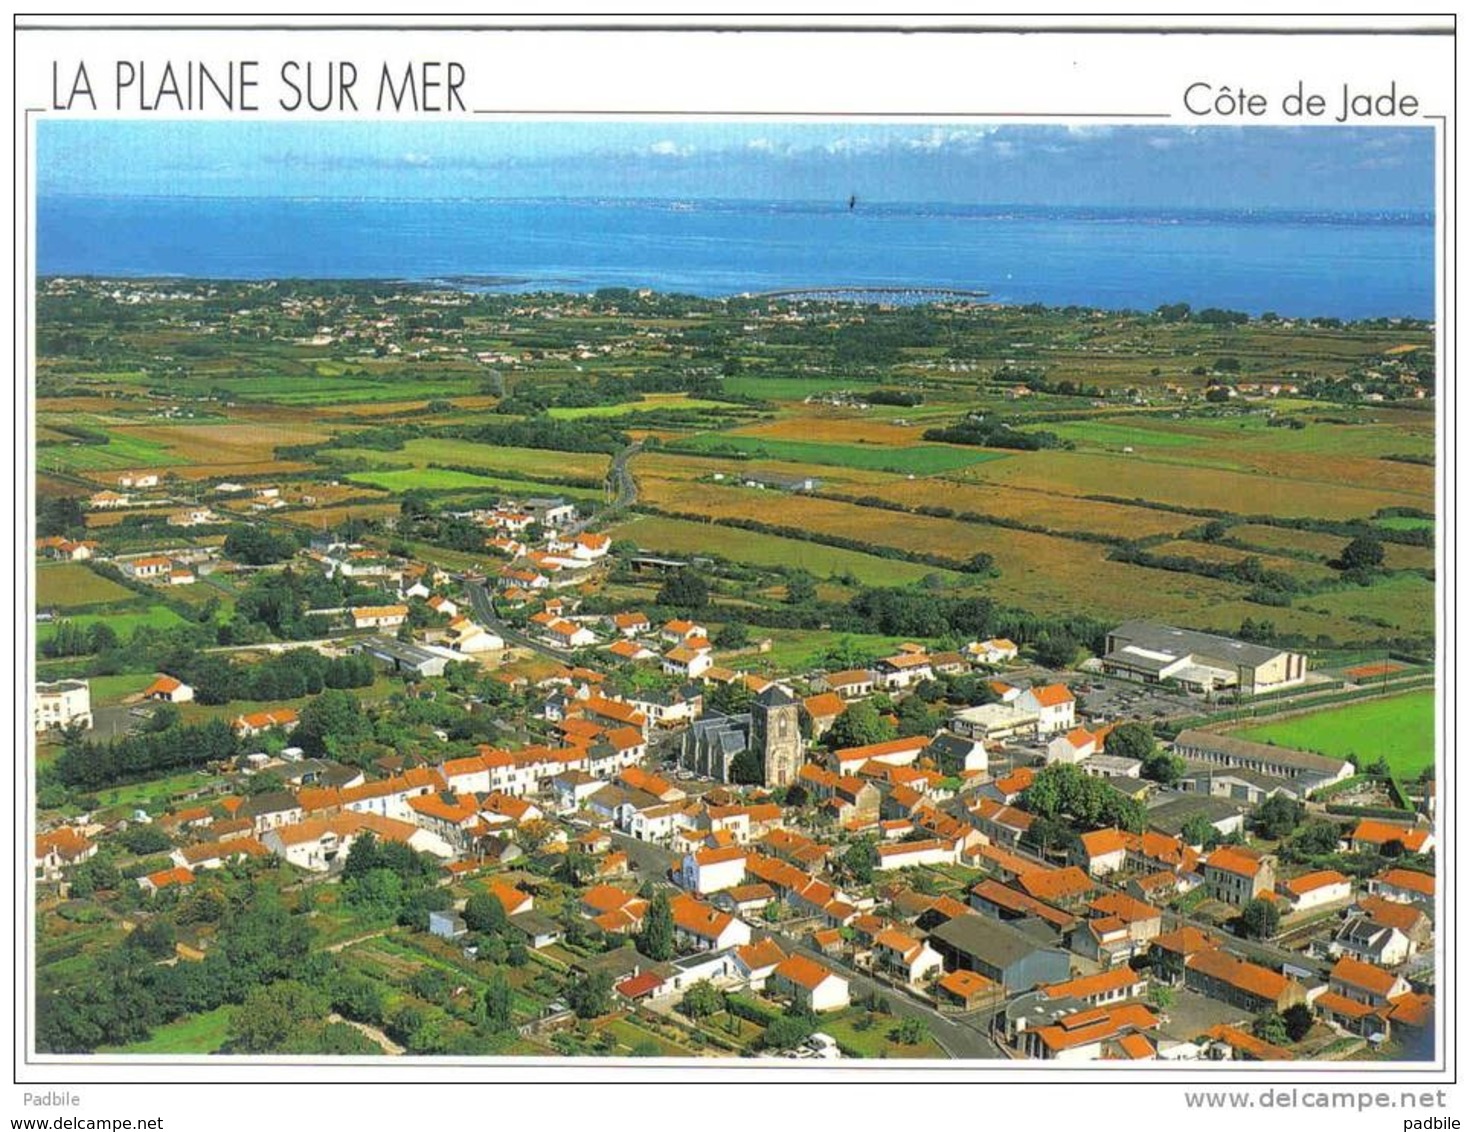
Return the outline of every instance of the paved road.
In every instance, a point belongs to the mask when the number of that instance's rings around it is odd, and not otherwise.
[[[618,832],[609,830],[610,836],[617,848],[627,852],[631,864],[636,866],[640,878],[667,881],[669,870],[679,863],[679,857],[660,846]]]
[[[472,608],[479,623],[492,632],[501,637],[509,644],[530,650],[561,663],[567,663],[570,654],[530,637],[511,627],[499,618],[495,611],[489,591],[484,584],[468,582],[465,587]]]
[[[829,966],[839,966],[850,983],[854,998],[875,994],[886,1000],[897,1017],[916,1017],[925,1023],[930,1033],[951,1058],[969,1060],[986,1059],[993,1060],[1004,1059],[1004,1055],[985,1033],[970,1022],[945,1015],[833,958],[807,946],[791,936],[776,931],[775,938],[788,953],[800,952]],[[980,1019],[977,1024],[984,1026],[986,1020]]]

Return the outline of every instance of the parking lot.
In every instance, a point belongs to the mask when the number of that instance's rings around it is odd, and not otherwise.
[[[1111,722],[1136,718],[1153,721],[1199,714],[1205,707],[1203,699],[1157,687],[1121,680],[1088,675],[1071,684],[1079,700],[1078,715],[1092,722]]]

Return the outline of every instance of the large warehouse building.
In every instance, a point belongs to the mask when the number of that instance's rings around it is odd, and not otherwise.
[[[1106,674],[1153,684],[1171,680],[1191,691],[1209,691],[1238,686],[1247,695],[1304,682],[1308,668],[1305,655],[1210,634],[1142,621],[1128,621],[1108,633],[1106,653],[1101,660]]]

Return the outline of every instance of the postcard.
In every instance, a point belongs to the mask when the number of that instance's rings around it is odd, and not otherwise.
[[[17,22],[17,417],[17,762],[16,1076],[37,1112],[113,1082],[403,1084],[478,1082],[952,1082],[1162,1089],[1178,1109],[1248,1107],[1298,1119],[1313,1080],[1367,1081],[1351,1108],[1440,1120],[1454,1061],[1453,533],[1453,21],[1438,20],[670,20],[34,18]]]

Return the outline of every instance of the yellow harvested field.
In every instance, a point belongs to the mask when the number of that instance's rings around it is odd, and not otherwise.
[[[1052,530],[1092,532],[1133,538],[1175,533],[1198,525],[1198,519],[1162,511],[1100,502],[1024,489],[960,483],[932,478],[903,480],[873,488],[865,493],[911,506],[939,506],[1042,526]]]
[[[646,485],[649,503],[725,518],[749,519],[962,560],[982,551],[993,556],[1003,577],[990,588],[1004,592],[1007,601],[1030,609],[1124,617],[1152,615],[1163,618],[1193,615],[1203,605],[1239,597],[1240,587],[1193,575],[1153,570],[1106,560],[1107,546],[953,520],[887,514],[850,504],[797,495],[771,493],[714,485],[653,480]]]
[[[719,474],[731,479],[746,475],[767,475],[791,478],[814,477],[820,481],[824,490],[848,491],[858,488],[865,490],[876,485],[906,482],[904,477],[893,473],[846,467],[771,460],[745,460],[699,457],[673,453],[646,452],[637,456],[630,466],[641,485],[647,477],[686,482]]]
[[[379,519],[399,514],[400,506],[396,503],[369,503],[337,507],[326,507],[299,514],[295,518],[304,523],[309,523],[314,527],[331,527],[345,523],[349,519]]]
[[[1158,555],[1187,557],[1205,562],[1232,564],[1251,557],[1258,560],[1265,569],[1282,571],[1308,581],[1335,577],[1335,572],[1320,563],[1287,557],[1282,557],[1190,540],[1181,540],[1149,547],[1149,552]]]
[[[1233,526],[1229,532],[1230,537],[1261,547],[1304,551],[1329,559],[1334,558],[1349,541],[1341,536],[1312,531],[1248,524]]]
[[[1419,495],[1345,486],[1345,480],[1317,482],[1289,481],[1280,477],[1125,455],[1044,451],[1018,454],[1013,458],[976,465],[956,474],[970,482],[979,481],[1071,495],[1097,495],[1162,502],[1193,508],[1287,517],[1310,516],[1329,518],[1369,517],[1382,507],[1423,504]]]
[[[281,421],[269,424],[159,425],[136,426],[117,430],[122,434],[162,444],[193,464],[242,464],[272,460],[276,447],[320,443],[332,435],[322,428]]]
[[[1389,569],[1433,569],[1435,565],[1435,550],[1430,547],[1418,547],[1384,542],[1385,560],[1384,565]]]

